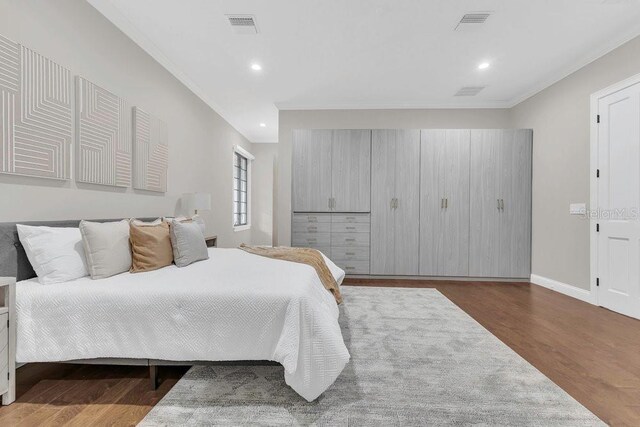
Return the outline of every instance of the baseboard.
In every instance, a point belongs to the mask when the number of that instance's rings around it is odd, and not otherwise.
[[[531,283],[550,289],[563,294],[577,299],[591,304],[595,304],[595,300],[591,292],[588,290],[583,289],[545,277],[533,274],[531,274]]]

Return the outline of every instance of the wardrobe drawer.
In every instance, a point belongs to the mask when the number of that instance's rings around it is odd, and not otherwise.
[[[368,247],[370,242],[370,233],[331,233],[331,247],[338,246],[342,247],[347,246],[363,246]]]
[[[331,247],[331,233],[294,233],[292,239],[292,245],[298,247],[313,247],[317,248],[322,247]]]
[[[370,214],[331,214],[331,223],[370,223]]]
[[[331,224],[327,222],[308,223],[298,222],[293,222],[293,233],[329,233],[331,230]]]
[[[342,263],[335,263],[347,273],[345,274],[369,274],[369,261],[346,261]]]
[[[308,213],[293,213],[293,223],[331,223],[331,213],[306,214]]]
[[[331,233],[370,233],[370,223],[357,223],[331,223]]]
[[[369,261],[369,253],[370,251],[368,247],[337,247],[335,246],[331,248],[332,259],[337,262],[352,261]]]

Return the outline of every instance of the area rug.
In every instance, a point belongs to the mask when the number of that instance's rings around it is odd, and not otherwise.
[[[308,403],[285,384],[282,366],[194,366],[149,413],[140,426],[205,425],[234,426],[263,425],[376,426],[448,425],[573,426],[603,425],[599,419],[436,290],[357,287],[343,287],[344,303],[341,308],[340,322],[351,360],[334,384],[314,402]]]

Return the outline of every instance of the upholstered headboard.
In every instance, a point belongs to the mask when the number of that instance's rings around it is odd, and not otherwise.
[[[16,224],[21,224],[38,226],[61,227],[78,227],[80,220],[64,220],[60,221],[13,222],[0,223],[0,277],[16,277],[16,281],[26,280],[37,276],[36,275],[19,240]],[[104,222],[117,221],[121,219],[103,219],[93,220],[90,221]],[[143,220],[153,220],[157,218],[140,218]]]

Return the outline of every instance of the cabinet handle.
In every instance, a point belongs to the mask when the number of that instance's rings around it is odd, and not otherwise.
[[[445,209],[449,208],[448,207],[448,198],[443,199],[445,200]]]
[[[399,199],[396,198],[395,201],[395,208],[397,209],[399,206]]]
[[[354,238],[348,238],[344,240],[347,242],[354,242],[357,240]]]
[[[504,199],[500,199],[501,201],[501,210],[504,211]]]
[[[332,206],[331,205],[331,198],[329,198],[328,201],[328,207],[330,210]]]
[[[354,230],[357,228],[355,227],[351,227],[347,226],[346,229],[349,230]]]
[[[444,207],[444,198],[441,198],[441,209],[445,208]]]
[[[346,255],[354,256],[355,254],[355,252],[345,252],[345,256]]]
[[[500,199],[497,199],[497,209],[500,210]]]
[[[345,217],[346,220],[355,220],[355,217]]]

